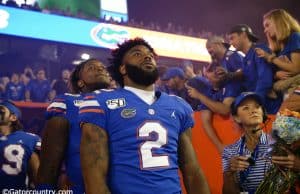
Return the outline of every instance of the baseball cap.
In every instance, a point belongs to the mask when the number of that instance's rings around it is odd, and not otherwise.
[[[226,49],[227,47],[227,50],[230,46],[230,44],[225,42],[223,38],[219,36],[212,36],[208,38],[206,43],[206,47],[211,44],[223,44]]]
[[[17,108],[17,107],[13,102],[8,100],[3,100],[5,101],[0,102],[0,106],[2,106],[6,107],[9,111],[15,115],[16,115],[16,116],[18,119],[21,118],[21,112],[19,108]]]
[[[236,115],[237,114],[237,110],[240,104],[245,100],[249,98],[251,98],[255,100],[259,105],[263,106],[263,101],[261,97],[257,94],[253,92],[244,92],[242,93],[238,96],[237,96],[231,105],[231,113],[232,115]]]
[[[236,33],[246,32],[249,38],[252,42],[256,42],[258,41],[258,37],[254,34],[252,30],[248,25],[244,24],[239,24],[235,26],[231,28],[232,29],[228,32],[231,33],[229,34]]]
[[[171,69],[170,67],[162,77],[163,78],[161,79],[165,81],[177,76],[182,77],[180,78],[184,78],[185,76],[184,72],[181,68],[177,67],[171,67]]]

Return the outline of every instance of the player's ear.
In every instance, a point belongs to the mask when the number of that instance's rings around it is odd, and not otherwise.
[[[120,74],[122,75],[126,75],[127,74],[125,66],[125,64],[121,64],[123,65],[120,65],[119,70]]]
[[[79,88],[83,88],[84,86],[84,81],[82,80],[78,80],[77,84]]]

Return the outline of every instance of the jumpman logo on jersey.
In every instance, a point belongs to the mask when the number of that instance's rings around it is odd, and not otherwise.
[[[176,119],[175,110],[174,110],[171,115],[172,118]]]

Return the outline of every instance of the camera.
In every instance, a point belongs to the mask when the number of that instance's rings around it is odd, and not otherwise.
[[[246,160],[249,164],[250,166],[254,166],[255,165],[255,161],[253,156],[251,154],[250,157],[249,156],[247,160]]]

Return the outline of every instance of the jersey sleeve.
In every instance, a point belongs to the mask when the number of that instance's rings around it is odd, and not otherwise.
[[[235,72],[242,69],[243,62],[243,58],[238,52],[234,52],[232,51],[233,53],[229,56],[228,63],[228,67],[227,67],[230,72]]]
[[[290,48],[292,53],[293,52],[300,52],[300,33],[298,32],[293,33],[291,34],[291,38],[290,38],[291,40],[289,41],[291,45]]]
[[[80,104],[79,111],[79,123],[90,123],[100,127],[104,129],[106,128],[106,118],[105,109],[106,104],[102,103],[99,99],[100,99],[100,94],[90,93],[92,94],[89,94],[84,97],[84,101]]]
[[[25,133],[27,137],[27,139],[29,146],[29,148],[33,154],[34,151],[35,153],[39,153],[41,149],[41,139],[38,135],[31,133]]]
[[[35,135],[34,142],[34,147],[33,151],[37,153],[39,153],[41,149],[41,138],[39,136]]]
[[[47,108],[45,115],[46,119],[49,119],[56,116],[60,117],[64,117],[66,116],[67,104],[67,96],[63,95],[58,95],[60,96],[55,97],[48,107]]]

